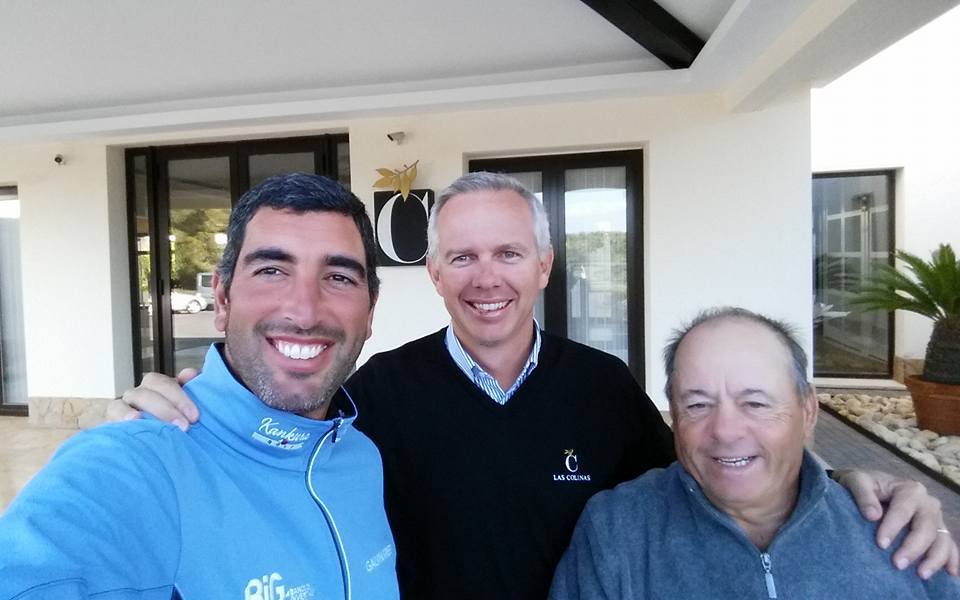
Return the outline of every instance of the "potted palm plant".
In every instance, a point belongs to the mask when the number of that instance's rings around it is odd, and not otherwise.
[[[907,273],[884,264],[869,277],[861,287],[852,303],[868,309],[889,311],[904,310],[920,314],[933,320],[934,326],[926,351],[922,376],[906,376],[905,384],[911,393],[919,427],[954,436],[960,433],[960,264],[950,244],[941,244],[931,255],[930,262],[903,250],[897,251],[897,258],[906,265]]]

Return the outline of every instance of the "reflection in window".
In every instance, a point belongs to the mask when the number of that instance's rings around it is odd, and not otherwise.
[[[303,152],[299,153],[282,153],[250,155],[249,161],[250,186],[253,187],[269,177],[276,175],[296,172],[312,174],[315,170],[313,152]]]
[[[173,288],[170,295],[174,340],[174,372],[186,367],[200,367],[209,344],[223,337],[214,325],[212,289],[203,285],[205,281],[209,281],[221,257],[226,241],[226,233],[231,207],[229,159],[225,157],[176,160],[169,161],[169,211],[170,231],[169,235],[171,279]]]
[[[892,372],[890,358],[892,343],[892,327],[889,313],[866,311],[850,305],[850,300],[866,277],[873,273],[877,265],[890,263],[892,251],[893,172],[860,174],[817,175],[813,181],[814,265],[814,374],[820,376],[843,376],[888,377]]]
[[[626,230],[626,169],[622,167],[565,170],[565,221],[568,311],[567,320],[567,333],[569,338],[613,354],[628,362]]]
[[[20,237],[20,204],[16,187],[0,187],[0,403],[7,405],[23,405],[27,404],[25,348],[24,343]]]

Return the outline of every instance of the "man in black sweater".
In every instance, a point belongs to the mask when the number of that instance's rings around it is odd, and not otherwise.
[[[547,283],[553,257],[543,204],[514,180],[501,175],[474,172],[459,179],[439,196],[428,225],[428,272],[452,319],[450,327],[370,359],[346,385],[360,408],[357,426],[376,442],[384,459],[386,507],[398,548],[398,573],[405,598],[545,599],[550,580],[584,504],[593,494],[674,460],[671,432],[620,358],[538,330],[532,314],[537,295]]]
[[[618,358],[539,330],[533,317],[534,302],[547,282],[553,258],[546,217],[540,201],[511,177],[473,172],[460,178],[438,196],[428,226],[428,272],[451,317],[450,327],[371,358],[346,384],[360,412],[355,424],[377,444],[384,461],[386,510],[395,536],[401,595],[411,599],[543,599],[584,504],[593,493],[633,478],[651,468],[666,466],[674,459],[672,436],[657,410]],[[941,568],[950,556],[954,569],[956,548],[949,536],[935,535],[942,522],[937,501],[926,496],[918,484],[873,480],[862,474],[849,480],[862,506],[880,507],[875,491],[892,500],[881,529],[890,535],[913,518],[913,533],[897,554],[911,561],[928,551],[926,563]],[[196,420],[196,410],[171,379],[151,374],[138,389],[124,395],[125,401],[165,420]],[[124,403],[116,403],[109,412],[116,419],[136,416]]]

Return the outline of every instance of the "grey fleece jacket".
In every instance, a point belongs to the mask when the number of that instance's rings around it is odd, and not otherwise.
[[[884,551],[874,544],[876,525],[863,519],[848,492],[829,478],[813,457],[805,453],[802,465],[799,498],[794,511],[765,552],[761,552],[732,519],[709,502],[694,479],[677,462],[665,469],[651,470],[639,478],[595,495],[588,503],[577,524],[570,547],[563,556],[554,577],[550,600],[583,599],[865,599],[960,598],[960,582],[942,571],[927,581],[920,580],[913,568],[898,572],[891,564],[892,548]]]

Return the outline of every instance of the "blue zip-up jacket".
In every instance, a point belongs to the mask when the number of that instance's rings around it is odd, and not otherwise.
[[[695,480],[676,462],[666,469],[652,470],[637,479],[596,495],[589,501],[575,529],[572,541],[556,570],[550,594],[551,600],[678,599],[690,600],[705,599],[901,600],[924,598],[960,599],[959,581],[942,571],[924,582],[912,568],[898,572],[890,559],[897,542],[885,551],[874,545],[876,524],[864,520],[848,492],[830,479],[812,456],[805,452],[800,477],[800,493],[794,510],[765,552],[761,552],[733,520],[710,503]]]
[[[393,540],[384,514],[381,458],[372,441],[351,426],[357,412],[347,397],[339,392],[330,413],[332,420],[317,421],[267,407],[232,376],[215,345],[208,351],[202,373],[185,388],[201,410],[202,420],[187,432],[151,419],[106,425],[78,434],[64,444],[51,461],[23,490],[0,520],[0,598],[34,599],[185,600],[271,600],[390,599],[398,597]]]

